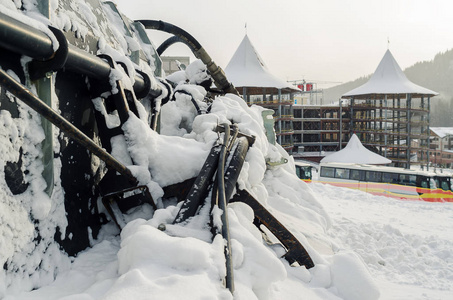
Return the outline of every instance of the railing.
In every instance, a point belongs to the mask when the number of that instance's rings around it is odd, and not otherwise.
[[[290,114],[291,115],[278,115],[274,116],[274,120],[293,120],[294,118],[294,116]]]
[[[381,109],[385,110],[385,109],[389,110],[400,109],[407,109],[408,107],[405,103],[395,106],[389,105],[385,106],[384,104],[380,106],[380,103],[372,104],[374,103],[354,103],[352,108],[370,108]],[[423,107],[419,106],[418,107],[412,106],[409,108],[412,110],[417,110],[424,111],[428,112],[429,111],[427,107]]]
[[[247,101],[247,104],[250,105],[254,104],[261,105],[292,105],[294,104],[294,100],[292,100],[288,99],[288,100],[283,99],[281,100],[267,100],[265,101],[261,100],[251,101]]]

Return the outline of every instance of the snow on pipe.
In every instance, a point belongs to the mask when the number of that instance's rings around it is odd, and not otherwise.
[[[0,47],[19,54],[25,55],[37,60],[42,61],[51,60],[55,54],[54,48],[52,43],[52,39],[45,33],[31,26],[21,22],[7,15],[0,12]],[[68,51],[66,63],[63,65],[67,69],[82,74],[94,79],[103,80],[107,80],[111,72],[111,67],[106,61],[73,45],[68,44]],[[149,85],[144,77],[137,72],[134,78],[134,84],[133,89],[136,94],[142,93]],[[150,91],[155,94],[157,91]]]
[[[0,69],[0,85],[10,92],[37,112],[60,129],[71,138],[87,149],[106,163],[107,167],[113,169],[121,174],[134,186],[138,185],[138,181],[127,167],[122,164],[88,137],[82,132],[64,118],[62,117],[29,90],[5,72],[4,70]]]
[[[180,40],[168,41],[169,45],[167,47],[176,42],[180,41],[187,45],[198,59],[201,59],[204,64],[205,64],[217,87],[226,93],[231,93],[240,96],[238,92],[231,82],[228,81],[224,72],[220,67],[216,65],[208,54],[198,41],[192,36],[188,33],[182,29],[172,24],[159,20],[135,20],[138,22],[142,23],[146,29],[150,29],[162,31],[172,34],[180,38]],[[164,52],[165,49],[162,48]]]

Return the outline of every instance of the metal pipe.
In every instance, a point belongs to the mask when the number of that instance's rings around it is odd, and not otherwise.
[[[107,167],[113,169],[123,175],[134,186],[138,185],[138,181],[127,167],[122,164],[111,155],[99,146],[92,140],[68,121],[57,113],[29,90],[13,78],[7,74],[4,70],[0,69],[0,85],[10,92],[29,106],[38,113],[56,126],[71,138],[87,149],[106,163]]]
[[[22,54],[38,60],[48,60],[52,58],[55,52],[54,52],[51,38],[44,33],[33,27],[28,25],[0,12],[0,47],[16,53]],[[110,65],[104,60],[73,45],[69,44],[68,49],[68,54],[66,62],[64,66],[67,69],[94,79],[101,80],[108,80],[111,70]],[[142,92],[147,86],[143,77],[137,73],[134,78],[135,83],[133,87],[136,94]]]
[[[199,207],[208,194],[208,189],[212,181],[212,179],[217,169],[219,157],[219,154],[221,150],[219,145],[214,145],[211,150],[207,157],[203,166],[193,185],[187,195],[185,200],[180,209],[173,223],[175,224],[180,223],[185,221],[189,218],[195,215]]]
[[[221,231],[223,239],[226,241],[224,247],[224,251],[226,263],[226,271],[225,284],[232,294],[234,291],[234,279],[233,272],[232,255],[230,238],[228,217],[227,204],[229,199],[226,198],[225,179],[225,166],[226,158],[227,146],[230,136],[230,127],[228,123],[224,123],[223,125],[225,129],[224,136],[224,142],[221,148],[220,156],[218,164],[217,173],[217,189],[218,205],[219,209],[223,211],[222,216],[221,214],[222,226]]]
[[[227,202],[231,199],[235,187],[240,173],[242,169],[244,161],[248,151],[249,145],[248,140],[244,137],[239,137],[237,140],[237,145],[232,155],[228,165],[226,168],[224,179],[225,181],[225,195]]]
[[[7,15],[0,12],[0,47],[18,53],[40,60],[45,60],[50,58],[54,53],[52,42],[50,38],[44,33],[35,28],[18,21],[15,19]]]

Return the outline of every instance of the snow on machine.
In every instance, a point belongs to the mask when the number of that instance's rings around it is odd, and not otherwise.
[[[8,245],[0,247],[0,256],[8,285],[14,284],[15,277],[40,275],[53,277],[57,271],[46,269],[46,263],[56,251],[63,251],[72,256],[89,247],[92,239],[96,239],[102,226],[113,221],[120,230],[132,219],[131,211],[141,206],[151,219],[154,211],[175,200],[182,203],[173,224],[185,225],[195,214],[208,213],[213,235],[220,234],[225,238],[226,272],[226,287],[232,291],[234,287],[229,240],[227,207],[228,201],[240,201],[249,205],[255,212],[255,225],[275,235],[285,249],[285,257],[290,264],[314,267],[313,261],[301,244],[249,191],[236,185],[247,153],[255,141],[255,137],[238,129],[233,119],[213,127],[212,132],[220,137],[212,146],[198,173],[174,172],[157,163],[151,168],[144,168],[143,157],[135,152],[134,135],[150,129],[149,137],[159,138],[164,117],[161,109],[179,97],[185,97],[192,103],[197,114],[208,114],[217,95],[238,94],[221,69],[212,60],[201,45],[189,34],[180,28],[162,21],[147,20],[131,21],[121,14],[113,3],[96,0],[75,1],[59,0],[57,8],[50,6],[58,1],[27,1],[23,0],[0,6],[0,195],[0,236],[11,241]],[[173,82],[164,78],[160,56],[168,47],[177,42],[186,44],[200,61],[198,71],[204,74],[192,80],[190,87],[183,82]],[[156,50],[146,33],[147,29],[164,31],[173,35]],[[150,181],[148,170],[153,174],[163,174],[173,180]],[[149,149],[154,156],[148,160],[162,160],[158,149]],[[195,151],[189,159],[200,160]],[[202,87],[206,93],[199,93],[200,89],[194,86]],[[147,124],[146,129],[136,124]]]

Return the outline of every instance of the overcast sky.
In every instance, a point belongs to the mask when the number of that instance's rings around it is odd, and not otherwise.
[[[147,19],[162,20],[183,28],[198,40],[219,66],[225,68],[246,33],[271,72],[284,80],[315,80],[319,82],[345,82],[373,73],[388,47],[403,70],[419,61],[432,60],[436,54],[453,48],[453,1],[447,0],[320,0],[314,1],[292,0],[142,0],[114,0],[121,12],[132,19]],[[175,46],[167,50],[163,55],[187,55],[191,52],[183,45]],[[157,48],[168,36],[152,31],[148,32]]]

